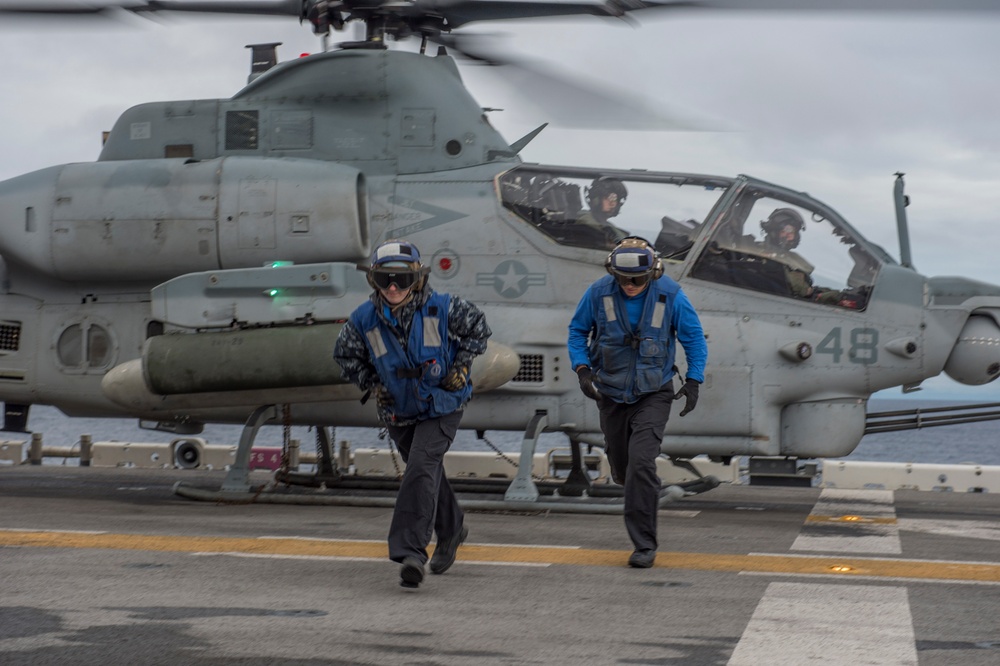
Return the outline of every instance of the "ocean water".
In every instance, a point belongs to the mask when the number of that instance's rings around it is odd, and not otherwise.
[[[973,463],[983,465],[1000,465],[1000,420],[866,435],[855,450],[845,460],[950,464]],[[931,401],[910,399],[909,400],[870,400],[868,413],[909,409],[949,407],[974,403],[936,400]]]
[[[985,465],[1000,465],[1000,420],[867,435],[847,460],[949,464],[970,463]],[[54,408],[36,405],[31,408],[29,427],[33,432],[42,433],[44,444],[54,446],[70,446],[78,442],[82,434],[90,435],[94,441],[150,442],[170,442],[172,434],[140,429],[134,419],[69,418]],[[335,433],[335,441],[346,440],[354,447],[387,448],[387,442],[379,439],[377,429],[355,428],[338,428]],[[961,405],[957,402],[920,400],[876,400],[869,403],[869,412]],[[208,425],[200,436],[211,444],[238,444],[241,426],[231,425]],[[512,432],[488,431],[485,436],[500,450],[517,454],[520,450],[521,434]],[[454,450],[487,452],[491,450],[487,444],[477,439],[472,431],[461,431],[453,446]],[[279,426],[264,426],[259,432],[255,446],[282,446],[283,429]],[[537,449],[539,453],[568,446],[568,439],[560,434],[542,434]],[[311,450],[316,435],[311,428],[292,427],[291,437],[299,439],[304,450]],[[30,436],[23,433],[0,432],[0,439],[15,440],[30,440]],[[76,464],[75,460],[50,459],[45,464]]]

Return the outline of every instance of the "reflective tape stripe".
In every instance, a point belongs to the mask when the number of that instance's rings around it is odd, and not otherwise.
[[[442,343],[439,331],[439,318],[427,316],[423,318],[423,343],[425,347],[440,347]]]
[[[369,330],[366,334],[366,336],[376,358],[379,358],[387,353],[387,348],[382,338],[381,333],[378,328]]]
[[[617,318],[615,313],[613,297],[611,296],[604,296],[603,299],[604,308],[606,317],[608,321],[616,321]]]
[[[665,304],[662,302],[657,302],[654,307],[651,325],[652,328],[661,328],[662,326],[665,313]]]

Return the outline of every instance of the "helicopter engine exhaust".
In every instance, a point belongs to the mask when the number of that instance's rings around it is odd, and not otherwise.
[[[968,385],[982,385],[994,381],[1000,374],[1000,327],[994,317],[974,313],[966,322],[944,367],[945,373],[955,381]]]

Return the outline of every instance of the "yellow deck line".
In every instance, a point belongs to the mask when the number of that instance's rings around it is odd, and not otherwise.
[[[675,552],[660,552],[655,567],[704,571],[745,572],[809,575],[843,575],[846,579],[853,576],[989,582],[1000,583],[1000,564],[863,558],[854,555],[832,556],[802,556],[718,554]],[[251,538],[125,534],[99,534],[33,531],[0,530],[0,546],[181,552],[248,553],[256,554],[341,557],[387,559],[386,544],[364,541],[294,538]],[[625,566],[629,551],[484,545],[469,544],[462,547],[457,558],[461,561],[508,563],[555,564],[583,566]]]

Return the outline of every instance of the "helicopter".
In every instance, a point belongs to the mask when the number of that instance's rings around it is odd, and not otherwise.
[[[601,443],[596,407],[580,394],[565,351],[566,326],[584,286],[600,276],[612,239],[578,225],[596,181],[614,178],[629,190],[615,225],[649,239],[699,310],[709,341],[710,362],[700,410],[669,423],[662,452],[680,462],[702,454],[724,462],[738,456],[776,456],[792,460],[847,456],[862,436],[868,396],[895,385],[910,389],[943,371],[960,383],[985,385],[1000,376],[1000,287],[961,278],[926,278],[915,271],[909,254],[902,175],[895,181],[902,256],[899,263],[826,204],[803,193],[753,177],[530,164],[518,157],[535,135],[510,143],[497,132],[464,86],[451,56],[386,49],[386,37],[439,41],[467,19],[511,18],[525,3],[380,4],[307,2],[264,3],[134,3],[134,11],[263,12],[298,17],[322,35],[355,19],[367,27],[364,40],[278,65],[264,52],[262,72],[232,98],[142,104],[125,112],[112,129],[96,162],[51,167],[0,182],[0,247],[5,273],[0,330],[0,397],[6,402],[7,430],[24,429],[30,404],[52,404],[71,416],[136,417],[175,432],[196,432],[204,422],[245,423],[264,404],[286,404],[285,422],[318,426],[376,426],[374,406],[359,406],[360,393],[341,382],[329,353],[338,325],[369,293],[363,275],[353,268],[383,239],[406,237],[424,251],[435,287],[471,299],[483,309],[494,331],[492,353],[472,368],[478,393],[462,423],[473,430],[556,431],[579,443]],[[767,220],[777,210],[792,210],[803,220],[798,247],[816,294],[802,297],[785,284],[785,262],[762,251]],[[608,5],[538,4],[522,14],[616,14],[655,8],[655,2]]]

